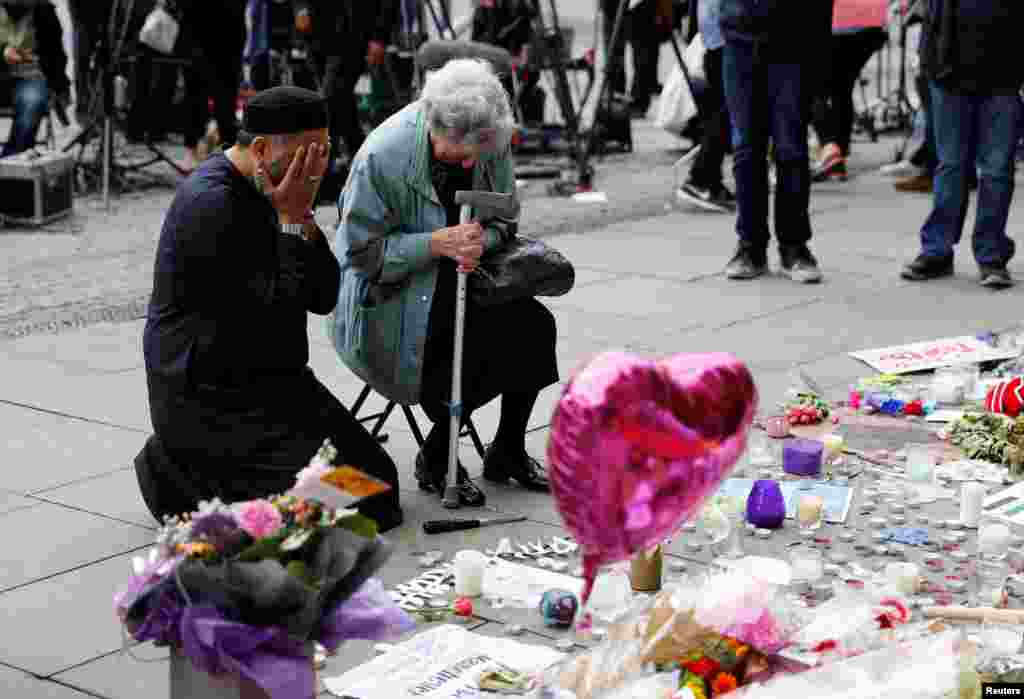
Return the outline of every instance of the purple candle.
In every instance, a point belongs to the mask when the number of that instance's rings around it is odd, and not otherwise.
[[[787,473],[800,476],[815,476],[820,475],[824,444],[816,440],[794,439],[786,442],[783,446],[783,470]]]
[[[775,529],[781,527],[784,521],[786,512],[785,501],[779,483],[773,480],[756,480],[747,499],[747,520],[752,524],[761,529]]]

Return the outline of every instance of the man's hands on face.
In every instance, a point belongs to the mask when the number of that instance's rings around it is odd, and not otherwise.
[[[312,208],[315,198],[329,161],[330,145],[313,143],[308,146],[300,146],[293,157],[285,176],[280,183],[269,192],[270,200],[277,211],[281,224],[303,223],[306,215]]]
[[[434,236],[436,243],[436,255],[451,258],[457,263],[459,271],[468,273],[474,271],[477,267],[484,251],[483,238],[483,229],[477,221],[441,229]]]
[[[369,42],[366,57],[368,65],[373,66],[379,66],[384,64],[386,56],[386,46],[381,42],[374,40]]]

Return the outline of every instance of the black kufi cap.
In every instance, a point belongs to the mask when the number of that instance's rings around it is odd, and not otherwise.
[[[317,93],[303,88],[291,86],[278,86],[259,92],[250,99],[244,112],[242,128],[250,134],[257,135],[291,134],[328,127],[328,112],[326,99]]]

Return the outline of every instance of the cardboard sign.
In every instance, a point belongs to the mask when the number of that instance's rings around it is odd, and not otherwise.
[[[363,498],[389,491],[391,486],[362,472],[351,466],[344,465],[331,470],[317,480],[304,483],[289,490],[286,495],[317,501],[332,509],[342,510],[350,507]]]
[[[887,25],[888,0],[836,0],[834,7],[833,24],[833,30],[857,29],[864,28],[883,27]]]
[[[995,347],[972,336],[963,336],[892,347],[851,352],[849,356],[862,361],[881,373],[902,374],[923,371],[951,365],[986,362],[1013,358],[1018,355],[1018,348],[1001,348]]]

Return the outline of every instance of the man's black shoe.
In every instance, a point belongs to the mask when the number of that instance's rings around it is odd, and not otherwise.
[[[816,259],[805,244],[781,248],[780,253],[780,268],[783,275],[799,283],[819,283],[822,279],[822,275]]]
[[[904,265],[901,275],[902,278],[913,281],[922,281],[952,276],[954,272],[954,259],[953,255],[942,257],[927,256],[920,253],[914,260]]]
[[[550,485],[545,470],[538,461],[529,456],[525,451],[514,455],[510,455],[491,444],[485,453],[483,477],[490,482],[506,483],[509,479],[514,480],[528,490],[539,492],[550,492]]]
[[[980,265],[980,283],[983,287],[997,289],[1008,288],[1014,285],[1014,281],[1011,276],[1005,265]]]
[[[422,449],[416,456],[415,474],[420,491],[437,494],[443,496],[446,484],[446,465],[428,464]],[[470,507],[483,507],[486,503],[486,495],[473,482],[464,468],[460,463],[457,473],[458,490],[460,505]],[[441,472],[440,476],[434,475]]]
[[[740,246],[725,268],[725,274],[728,279],[740,280],[753,279],[764,275],[768,270],[766,255],[755,255],[751,249],[745,246]]]
[[[735,197],[722,186],[718,188],[706,188],[692,182],[687,182],[677,190],[677,197],[682,201],[704,210],[719,213],[728,213],[736,210]]]

